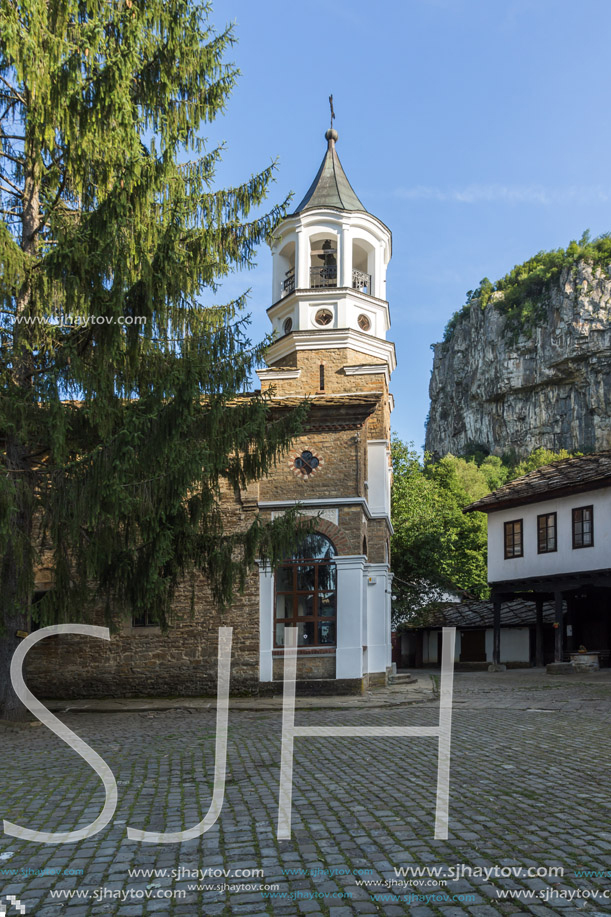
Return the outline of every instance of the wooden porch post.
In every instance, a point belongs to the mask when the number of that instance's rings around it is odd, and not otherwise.
[[[537,597],[536,600],[536,623],[535,646],[535,665],[538,667],[544,667],[543,630],[543,598]]]
[[[563,613],[563,593],[560,591],[555,591],[554,595],[555,599],[555,662],[563,662],[563,632],[564,628]]]
[[[494,615],[493,622],[493,665],[497,666],[500,665],[500,642],[501,620],[501,602],[500,598],[494,597],[493,602]]]

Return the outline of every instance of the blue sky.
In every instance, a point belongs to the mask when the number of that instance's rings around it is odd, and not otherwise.
[[[446,322],[484,275],[495,280],[539,250],[563,246],[589,228],[594,236],[611,229],[611,94],[609,62],[611,2],[604,0],[344,0],[289,3],[276,0],[217,0],[211,19],[219,26],[235,20],[238,42],[231,55],[243,73],[224,116],[209,127],[210,141],[227,140],[227,151],[217,177],[221,183],[236,183],[278,157],[279,169],[272,200],[294,191],[297,202],[307,189],[324,155],[329,93],[334,93],[339,157],[352,184],[367,209],[384,221],[393,232],[393,256],[388,275],[388,292],[398,365],[390,386],[395,395],[394,430],[404,439],[423,445],[433,342],[440,341]],[[235,277],[225,285],[227,294],[251,286],[252,337],[259,338],[269,330],[265,313],[271,294],[271,257],[262,247],[256,271]]]

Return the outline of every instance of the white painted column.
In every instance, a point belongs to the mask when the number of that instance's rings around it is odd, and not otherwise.
[[[381,299],[386,299],[385,273],[386,274],[384,263],[384,243],[380,242],[375,249],[375,261],[374,274],[372,286],[373,295]]]
[[[387,564],[366,564],[365,570],[367,613],[367,619],[366,642],[368,646],[368,672],[385,672],[387,667],[390,663],[391,651],[391,627],[390,582],[391,578]]]
[[[339,556],[334,559],[337,569],[337,638],[336,661],[336,678],[361,678],[363,674],[363,655],[364,635],[362,629],[363,595],[363,579],[366,557],[362,555],[352,555],[348,556]]]
[[[353,262],[352,255],[352,237],[349,225],[344,223],[339,234],[340,250],[340,256],[338,268],[339,273],[338,282],[338,287],[352,288],[352,266]]]
[[[385,608],[387,641],[386,662],[386,668],[392,664],[392,595],[394,574],[389,570],[387,577],[386,610]]]
[[[310,246],[309,237],[302,227],[297,227],[296,232],[297,238],[295,254],[296,258],[296,271],[296,289],[310,289],[310,283],[309,273],[310,269]]]
[[[272,304],[279,300],[282,294],[282,281],[280,275],[279,256],[277,247],[273,247],[271,250],[272,260],[272,296],[271,300]]]
[[[272,654],[273,642],[274,610],[273,606],[274,598],[274,575],[270,565],[259,562],[259,652],[260,662],[259,681],[264,682],[273,681],[273,658]]]
[[[367,571],[368,565],[366,562],[363,568],[362,589],[363,594],[362,605],[362,613],[361,618],[362,624],[363,646],[367,648],[363,650],[363,674],[370,672],[369,661],[370,659],[369,650],[368,615],[368,597],[367,593],[368,585],[368,576]]]

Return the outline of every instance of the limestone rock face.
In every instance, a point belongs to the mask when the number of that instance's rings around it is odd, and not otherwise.
[[[498,456],[512,450],[521,458],[536,448],[587,450],[611,449],[611,279],[606,272],[584,263],[574,270],[565,269],[548,295],[545,318],[532,333],[522,333],[517,339],[507,331],[503,314],[493,301],[483,310],[475,304],[459,320],[450,341],[434,345],[434,361],[430,386],[431,409],[426,434],[426,449],[443,455],[464,453],[469,444],[481,444]]]

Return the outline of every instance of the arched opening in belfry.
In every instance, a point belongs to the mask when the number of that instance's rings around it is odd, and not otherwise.
[[[336,287],[338,278],[338,248],[337,237],[333,235],[318,234],[310,238],[310,288]]]
[[[280,283],[280,299],[295,290],[295,284],[296,247],[294,241],[287,243],[282,249],[278,256]]]
[[[362,240],[358,239],[353,241],[352,248],[352,288],[369,295],[373,295],[373,287],[372,287],[374,264],[374,250],[372,245]]]

